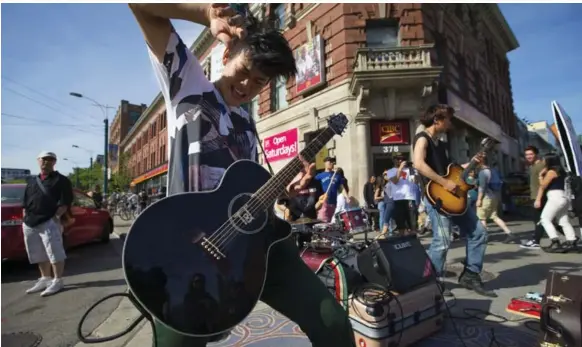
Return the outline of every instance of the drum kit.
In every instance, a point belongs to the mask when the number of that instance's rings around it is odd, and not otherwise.
[[[353,241],[354,235],[360,234],[364,233],[364,243],[367,243],[367,236],[368,232],[372,231],[370,213],[371,211],[360,208],[357,208],[337,213],[331,223],[325,223],[317,219],[303,218],[298,219],[290,223],[292,227],[293,235],[303,260],[313,271],[317,271],[323,261],[328,258],[333,256],[336,252],[345,250],[347,247],[359,243]]]

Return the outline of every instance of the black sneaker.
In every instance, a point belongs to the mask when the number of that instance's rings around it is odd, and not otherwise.
[[[562,253],[562,246],[559,239],[557,238],[551,240],[551,244],[549,246],[541,248],[546,252],[549,253]]]
[[[495,298],[499,296],[493,291],[485,289],[482,280],[478,274],[466,269],[459,278],[458,283],[463,287],[467,289],[472,290],[476,293],[483,296],[488,297]]]
[[[580,252],[580,249],[577,244],[577,240],[572,240],[574,241],[566,241],[562,243],[560,249],[558,249],[553,253],[569,253]]]
[[[511,233],[508,233],[506,237],[502,242],[502,243],[507,244],[515,242],[518,240],[518,237]]]
[[[527,249],[537,250],[541,249],[540,245],[533,240],[531,240],[526,243],[519,246],[522,248]]]

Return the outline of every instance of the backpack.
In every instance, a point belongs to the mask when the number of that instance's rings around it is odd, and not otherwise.
[[[491,175],[488,186],[489,190],[496,193],[501,191],[503,186],[503,182],[499,173],[496,169],[492,168],[488,169],[490,170]]]

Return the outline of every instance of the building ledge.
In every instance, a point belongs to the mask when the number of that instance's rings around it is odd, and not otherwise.
[[[357,50],[353,68],[352,79],[350,85],[350,91],[353,95],[358,90],[359,86],[364,85],[370,88],[391,88],[407,87],[431,84],[434,80],[440,76],[443,68],[439,66],[432,66],[430,54],[433,45],[416,46],[387,48],[362,48]]]

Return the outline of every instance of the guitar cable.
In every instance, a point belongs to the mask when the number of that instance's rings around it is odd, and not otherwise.
[[[447,300],[443,300],[448,316],[450,319],[455,333],[464,347],[468,347],[461,335],[454,319],[467,320],[475,319],[477,320],[501,324],[511,322],[524,322],[524,326],[531,331],[539,331],[539,329],[532,328],[531,325],[535,323],[539,325],[539,322],[530,318],[523,318],[512,320],[500,315],[493,313],[489,311],[475,308],[463,308],[463,312],[464,316],[457,316],[453,315],[450,308],[456,306],[457,300],[453,293],[449,293],[452,298],[453,305],[449,306]],[[439,290],[444,299],[444,285],[437,276],[437,272],[435,266],[425,250],[426,259],[430,262],[432,269],[432,275],[434,279],[438,284]],[[438,230],[441,234],[441,238],[445,244],[447,249],[450,249],[451,242],[450,237],[445,237],[444,233],[444,229],[441,218],[437,218],[439,226]],[[496,338],[495,334],[495,330],[492,326],[488,347],[503,347]],[[436,209],[437,213],[442,202],[437,201],[437,206],[432,207]],[[496,320],[487,319],[487,315],[496,318]],[[447,265],[445,261],[444,272],[446,273]],[[466,261],[462,261],[463,265],[466,266]],[[465,269],[462,270],[461,277],[465,270]]]

